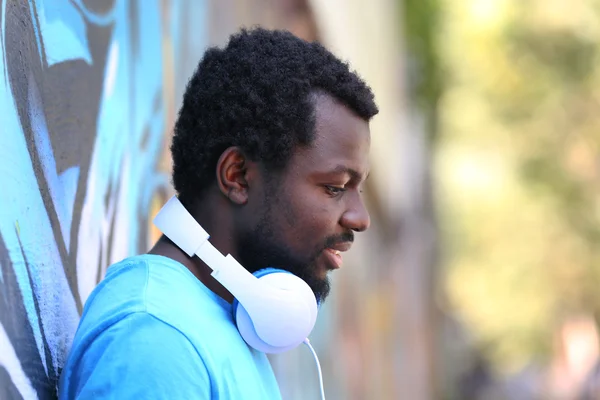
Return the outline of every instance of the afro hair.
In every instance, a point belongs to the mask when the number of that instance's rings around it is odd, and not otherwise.
[[[197,200],[216,178],[216,164],[223,151],[232,146],[237,146],[252,160],[262,163],[264,167],[275,170],[283,169],[296,146],[310,144],[314,138],[314,94],[321,92],[331,95],[368,122],[378,111],[371,89],[347,65],[318,43],[305,41],[286,31],[276,31],[257,28],[250,30],[243,30],[232,36],[224,49],[209,47],[187,85],[175,127],[171,149],[173,160],[173,184],[183,203]]]

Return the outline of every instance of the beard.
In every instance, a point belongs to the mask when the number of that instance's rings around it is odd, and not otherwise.
[[[322,303],[330,292],[330,282],[328,277],[319,277],[316,260],[333,240],[327,240],[321,248],[309,255],[299,255],[295,252],[281,240],[281,235],[277,235],[274,229],[276,225],[272,219],[271,200],[268,196],[265,200],[265,208],[256,226],[252,229],[238,232],[236,239],[239,261],[249,272],[253,273],[266,268],[275,268],[287,271],[295,275],[305,281],[314,293],[318,304]]]

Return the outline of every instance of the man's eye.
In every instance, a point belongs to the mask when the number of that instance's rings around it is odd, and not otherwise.
[[[336,196],[341,194],[346,191],[346,188],[345,187],[341,187],[326,185],[325,187],[328,194],[332,196]]]

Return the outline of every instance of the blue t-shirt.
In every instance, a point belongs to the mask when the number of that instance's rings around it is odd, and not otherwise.
[[[257,351],[248,346],[239,334],[232,316],[232,306],[207,288],[183,265],[169,258],[156,255],[142,255],[127,259],[110,267],[104,279],[95,289],[87,300],[71,351],[61,376],[60,399],[280,399],[281,395],[270,364],[265,354]]]

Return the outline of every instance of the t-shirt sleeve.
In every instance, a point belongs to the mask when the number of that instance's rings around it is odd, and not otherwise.
[[[173,327],[147,313],[135,313],[129,315],[101,333],[83,354],[75,378],[77,382],[76,399],[210,399],[211,392],[209,375],[202,359],[186,336]]]

